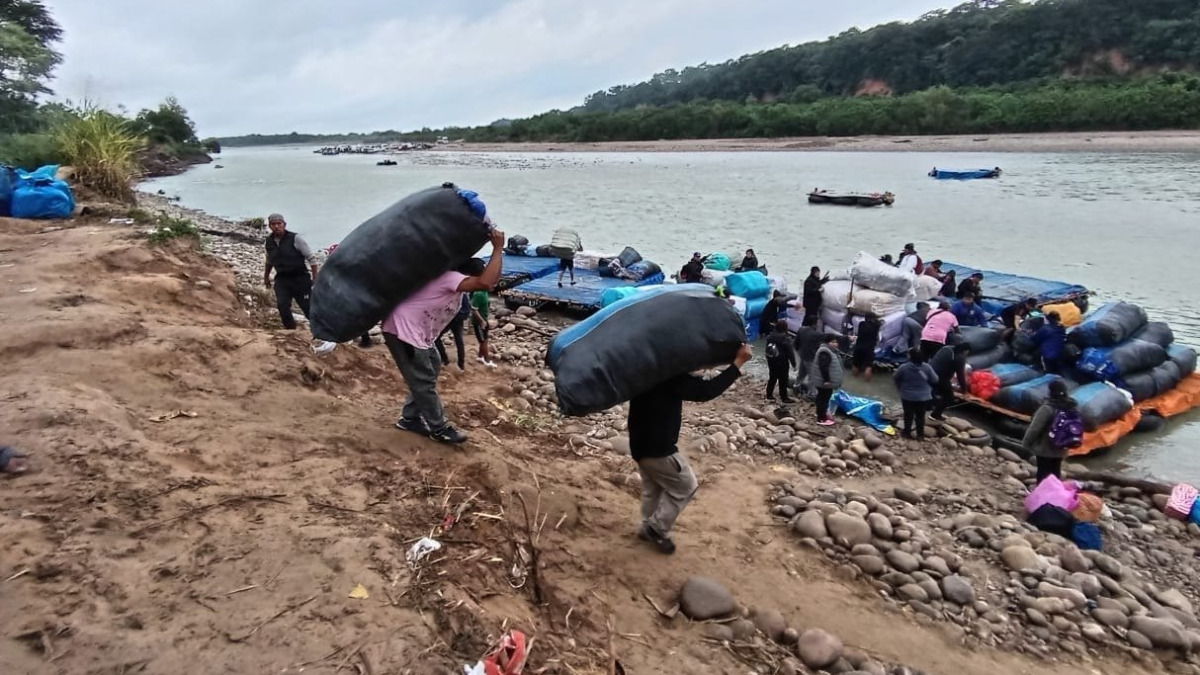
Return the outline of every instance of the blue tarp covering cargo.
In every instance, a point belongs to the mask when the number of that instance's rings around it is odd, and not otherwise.
[[[1197,363],[1197,351],[1187,346],[1176,344],[1172,344],[1167,347],[1168,358],[1180,368],[1181,377],[1186,377],[1192,374],[1196,371]]]
[[[995,365],[988,370],[999,379],[1001,388],[1019,384],[1033,380],[1041,376],[1041,372],[1025,365],[1014,363],[1003,363]]]
[[[936,169],[929,174],[933,177],[943,180],[949,179],[956,180],[962,180],[995,178],[999,177],[1000,173],[997,169],[954,170],[946,170]]]
[[[1027,415],[1032,415],[1037,409],[1049,397],[1049,385],[1051,381],[1063,378],[1053,375],[1043,375],[1043,376],[1018,384],[1002,388],[988,401],[1003,408]]]
[[[841,412],[846,415],[854,417],[873,427],[890,435],[895,435],[895,428],[883,418],[883,404],[878,401],[864,397],[851,395],[842,390],[837,390],[831,400],[830,409],[831,413]]]
[[[1123,343],[1148,324],[1147,315],[1141,307],[1132,303],[1122,302],[1115,302],[1105,304],[1084,318],[1083,322],[1072,330],[1069,335],[1070,342],[1082,347],[1112,347]]]
[[[619,287],[606,289],[602,294],[601,303],[601,307],[606,307],[639,292],[636,287],[632,286]]]
[[[730,294],[747,298],[749,300],[768,297],[771,292],[770,282],[764,274],[755,271],[730,274],[725,279],[726,286]]]
[[[756,320],[762,316],[766,307],[769,302],[767,298],[755,298],[747,300],[747,307],[745,317],[748,320]]]
[[[515,254],[505,250],[501,278],[495,289],[504,290],[529,281],[556,273],[558,269],[560,260],[554,258]],[[485,262],[491,258],[489,256],[484,258]]]
[[[55,177],[58,170],[58,165],[46,165],[33,172],[15,170],[16,178],[12,185],[10,212],[12,217],[32,219],[53,219],[70,217],[74,211],[75,204],[72,191],[67,183]]]
[[[510,288],[501,292],[502,297],[521,303],[536,305],[551,304],[584,311],[593,311],[601,309],[603,292],[611,288],[661,284],[665,277],[660,273],[636,283],[612,277],[602,277],[595,269],[576,269],[576,285],[565,284],[561,289],[558,285],[557,274],[552,274],[532,280]]]
[[[1099,382],[1081,386],[1071,391],[1071,396],[1076,402],[1086,430],[1093,431],[1103,424],[1116,420],[1132,409],[1133,403],[1127,396],[1114,386]]]
[[[1005,307],[1031,297],[1043,304],[1071,300],[1088,294],[1088,289],[1082,286],[1068,283],[974,268],[947,262],[942,265],[942,272],[955,271],[958,280],[962,280],[976,272],[981,272],[985,275],[982,284],[984,297],[981,307],[990,315],[998,315]]]
[[[1086,347],[1075,366],[1079,371],[1096,380],[1114,380],[1123,376],[1150,370],[1162,364],[1168,358],[1166,350],[1157,344],[1137,339],[1130,339],[1114,347]]]

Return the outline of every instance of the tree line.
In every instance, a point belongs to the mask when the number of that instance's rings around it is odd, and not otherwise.
[[[819,98],[872,93],[906,94],[942,85],[958,88],[985,86],[1067,75],[1128,75],[1165,69],[1188,70],[1200,65],[1200,3],[1190,0],[975,0],[948,10],[932,10],[913,23],[893,22],[865,30],[851,29],[827,40],[777,48],[726,61],[661,72],[641,83],[615,86],[589,95],[581,108],[592,112],[707,101],[778,101],[807,104]]]

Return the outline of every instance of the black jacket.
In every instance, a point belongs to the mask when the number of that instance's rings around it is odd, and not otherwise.
[[[703,263],[693,260],[688,261],[681,270],[680,276],[681,280],[687,283],[697,283],[702,281]]]
[[[714,399],[726,391],[740,375],[740,370],[732,364],[718,375],[708,380],[689,374],[682,375],[662,383],[650,390],[633,398],[630,402],[628,425],[631,454],[635,461],[647,458],[667,457],[675,453],[682,422],[682,401],[704,402]]]
[[[857,332],[857,338],[854,350],[861,353],[869,353],[873,354],[879,342],[880,333],[882,322],[877,319],[864,319],[859,325]]]
[[[295,243],[296,233],[289,231],[285,231],[278,241],[274,236],[268,236],[265,243],[267,262],[276,270],[277,274],[284,275],[308,273],[308,269],[305,257],[297,247]]]
[[[965,353],[958,352],[951,346],[944,346],[939,349],[930,360],[930,364],[938,378],[939,386],[948,389],[952,383],[952,378],[957,377],[962,392],[969,392],[965,370],[967,361]]]
[[[791,367],[795,367],[796,359],[792,344],[792,339],[786,330],[776,330],[769,335],[766,341],[768,347],[773,346],[778,350],[779,356],[773,358],[768,355],[767,359],[769,364],[775,366],[780,366],[785,364]]]
[[[822,304],[822,290],[825,280],[811,275],[805,279],[803,291],[802,304],[806,311],[811,312],[819,310]]]
[[[812,326],[803,326],[798,332],[795,339],[796,350],[799,355],[799,359],[803,362],[810,362],[815,358],[816,354],[824,339],[824,334]]]

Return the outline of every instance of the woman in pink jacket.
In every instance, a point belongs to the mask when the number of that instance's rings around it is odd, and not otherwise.
[[[926,318],[926,322],[921,335],[921,349],[927,360],[932,358],[941,347],[945,346],[950,333],[958,331],[959,323],[957,317],[953,314],[949,302],[942,302],[937,309],[930,311]]]

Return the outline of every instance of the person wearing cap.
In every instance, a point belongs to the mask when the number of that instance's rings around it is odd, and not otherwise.
[[[296,328],[296,323],[292,310],[293,300],[298,305],[306,318],[309,314],[309,301],[313,283],[319,271],[318,259],[304,239],[296,233],[287,230],[285,219],[280,213],[271,213],[267,220],[270,233],[265,242],[266,257],[263,284],[268,288],[274,287],[280,319],[285,329],[292,330]],[[270,274],[274,268],[275,274],[274,283]]]
[[[959,284],[956,294],[956,299],[960,300],[968,295],[972,295],[978,303],[982,298],[982,290],[981,285],[984,275],[980,272],[975,272]]]
[[[913,243],[907,243],[898,258],[897,267],[902,270],[909,272],[915,275],[921,275],[924,271],[924,265],[920,257],[915,248]]]
[[[682,267],[680,274],[680,280],[684,283],[702,283],[703,277],[703,259],[700,252],[694,252],[691,260]]]

